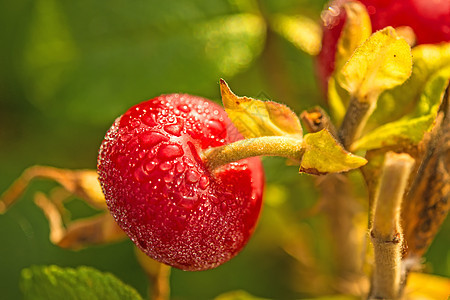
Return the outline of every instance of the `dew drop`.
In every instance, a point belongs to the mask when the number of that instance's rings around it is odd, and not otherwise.
[[[129,123],[132,128],[136,128],[140,126],[141,122],[140,120],[136,119],[132,118],[134,119],[131,119]]]
[[[153,126],[157,124],[157,123],[155,119],[155,115],[152,113],[145,113],[141,119],[143,123],[149,126]]]
[[[184,104],[180,104],[177,108],[181,111],[186,113],[190,112],[190,108],[186,105]]]
[[[147,176],[148,176],[147,172],[144,170],[143,166],[139,166],[141,167],[136,168],[134,172],[134,178],[139,182],[143,182],[147,180]]]
[[[157,164],[158,163],[154,161],[150,161],[144,164],[144,170],[148,173],[152,172],[155,168]]]
[[[221,211],[226,212],[228,209],[226,202],[225,201],[221,203],[220,206]]]
[[[183,172],[185,170],[185,166],[183,162],[179,161],[178,163],[177,161],[176,167],[176,171],[179,173]]]
[[[120,137],[120,141],[124,143],[128,142],[131,138],[133,136],[130,134],[124,134],[126,135],[121,135]]]
[[[193,170],[187,170],[185,174],[186,181],[190,183],[194,183],[198,181],[200,178],[200,174],[197,172]]]
[[[199,182],[199,186],[201,189],[205,189],[207,188],[209,184],[209,180],[207,176],[205,175],[204,175],[200,177]]]
[[[217,204],[221,203],[220,202],[219,198],[215,195],[213,194],[209,194],[209,197],[208,197],[212,203]]]
[[[167,144],[161,146],[158,152],[158,157],[163,160],[169,160],[183,155],[184,153],[180,145],[176,144]]]
[[[177,123],[173,124],[171,124],[164,126],[164,130],[169,133],[178,136],[180,136],[183,129],[184,124],[182,120],[180,118]]]
[[[139,159],[143,159],[146,155],[146,153],[145,148],[143,151],[139,151],[138,154]]]
[[[173,181],[174,177],[174,175],[175,175],[173,171],[168,172],[167,174],[165,174],[163,178],[166,183],[169,183]]]
[[[166,162],[161,163],[160,166],[159,166],[162,171],[167,171],[171,169],[172,169],[173,165],[171,162],[166,161]]]
[[[169,138],[162,134],[158,132],[150,131],[151,132],[141,134],[140,137],[140,141],[144,146],[151,147],[161,142],[170,140],[169,139]]]
[[[177,204],[182,207],[186,209],[193,209],[196,205],[198,198],[197,196],[187,197],[189,196],[184,196],[179,200]]]

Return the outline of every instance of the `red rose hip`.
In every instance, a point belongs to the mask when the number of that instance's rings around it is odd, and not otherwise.
[[[110,212],[121,227],[138,247],[148,255],[158,261],[180,269],[194,271],[214,268],[234,257],[247,243],[256,225],[261,209],[264,180],[263,169],[259,158],[250,158],[231,163],[211,172],[201,158],[201,152],[207,148],[224,145],[242,138],[220,106],[206,99],[189,95],[172,94],[158,97],[134,106],[116,120],[107,133],[100,149],[98,161],[99,178]]]

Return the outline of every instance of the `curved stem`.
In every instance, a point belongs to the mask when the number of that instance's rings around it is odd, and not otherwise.
[[[303,148],[301,139],[283,136],[264,136],[261,137],[246,139],[222,146],[205,150],[202,154],[202,158],[205,162],[207,166],[211,171],[223,165],[246,158],[257,156],[279,156],[289,158],[300,161],[303,154]]]

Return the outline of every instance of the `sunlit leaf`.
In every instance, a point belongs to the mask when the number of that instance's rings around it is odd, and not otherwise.
[[[299,49],[311,55],[317,55],[320,51],[322,35],[320,27],[317,22],[307,17],[299,15],[295,16],[277,15],[273,17],[272,25],[273,29]]]
[[[304,143],[303,141],[305,151],[300,166],[300,172],[318,175],[322,174],[342,172],[361,167],[367,163],[366,159],[355,155],[345,150],[327,130],[322,130],[316,133],[311,133],[304,136]]]
[[[423,114],[423,106],[427,111],[427,107],[434,105],[431,103],[422,103],[426,99],[421,96],[431,80],[435,80],[436,76],[450,77],[450,43],[443,43],[436,45],[429,45],[431,44],[417,46],[412,49],[413,61],[413,68],[411,76],[404,84],[381,94],[377,102],[377,106],[367,123],[367,129],[371,130],[379,126],[399,119],[406,114],[410,113],[416,109],[421,109]]]
[[[247,138],[251,138],[263,136],[290,136],[302,139],[302,128],[299,119],[294,112],[285,105],[270,101],[263,101],[246,97],[238,97],[232,92],[225,81],[221,78],[220,83],[223,105],[230,119],[242,135]]]
[[[22,273],[21,287],[24,295],[24,299],[36,300],[41,299],[58,299],[71,300],[86,299],[99,300],[103,299],[132,300],[142,300],[141,296],[131,287],[125,284],[111,274],[107,273],[103,273],[95,269],[88,267],[78,267],[77,269],[67,268],[61,268],[57,266],[35,266],[23,270]]]
[[[388,27],[375,33],[360,46],[355,51],[348,62],[342,67],[341,72],[337,74],[337,79],[341,86],[360,101],[371,102],[375,101],[379,94],[385,90],[392,88],[403,83],[411,75],[412,60],[410,47],[404,39],[398,37],[395,31],[392,27]]]
[[[372,30],[370,18],[364,5],[356,1],[351,1],[344,4],[344,8],[346,12],[346,20],[337,44],[335,70],[338,72],[349,59],[357,47],[359,47],[366,39],[370,37]]]
[[[439,74],[426,83],[427,84],[416,106],[415,111],[399,120],[381,126],[367,134],[353,144],[354,149],[374,149],[394,145],[411,143],[416,144],[421,140],[425,132],[430,130],[436,117],[439,106],[445,90],[449,81],[448,75]]]

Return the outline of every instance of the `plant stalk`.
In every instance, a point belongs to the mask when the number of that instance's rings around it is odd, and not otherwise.
[[[414,159],[407,154],[399,154],[389,151],[386,155],[379,186],[375,196],[372,227],[370,231],[371,239],[374,249],[374,256],[375,262],[373,274],[371,291],[369,299],[398,299],[401,285],[401,258],[403,246],[403,235],[400,225],[400,218],[401,206],[410,173],[414,163]]]
[[[303,153],[302,139],[283,136],[263,136],[261,137],[253,138],[237,141],[233,143],[205,150],[201,155],[207,166],[212,171],[221,166],[243,159],[256,156],[279,156],[293,159],[297,161],[301,160]]]
[[[339,138],[344,146],[347,150],[352,151],[351,146],[355,140],[359,137],[366,124],[369,117],[375,108],[376,101],[361,101],[357,97],[352,97],[350,100],[349,105],[338,133]]]

